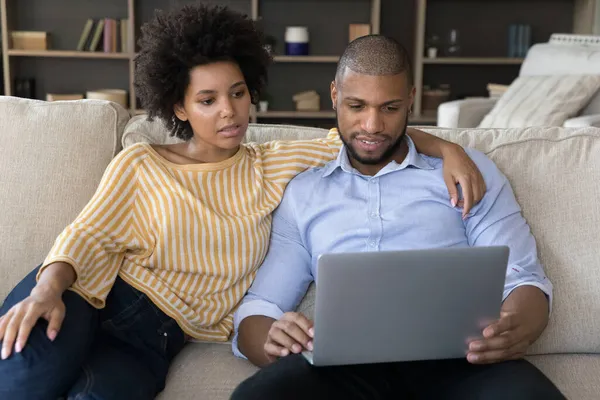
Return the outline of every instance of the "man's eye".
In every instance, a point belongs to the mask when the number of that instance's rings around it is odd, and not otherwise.
[[[349,108],[355,110],[361,109],[362,107],[362,105],[351,105],[353,104],[349,105]]]
[[[390,112],[394,112],[398,111],[399,108],[397,107],[388,106],[387,108],[386,106],[386,111]]]

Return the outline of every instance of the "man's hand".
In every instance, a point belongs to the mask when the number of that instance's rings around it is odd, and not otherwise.
[[[498,321],[485,328],[483,332],[484,339],[470,343],[467,358],[468,361],[474,364],[486,364],[522,358],[525,354],[530,344],[530,336],[525,323],[522,319],[522,314],[502,312],[501,317]]]
[[[467,356],[467,360],[474,364],[486,364],[518,359],[523,357],[532,343],[540,336],[548,322],[548,301],[541,290],[533,286],[522,286],[515,289],[507,298],[503,304],[500,319],[483,330],[483,339],[471,342]]]
[[[454,144],[449,144],[444,148],[443,155],[443,176],[450,196],[452,207],[463,206],[463,219],[466,217],[474,205],[480,202],[486,191],[486,184],[477,166],[468,155],[461,146]],[[463,199],[459,198],[457,184],[461,184]]]
[[[281,318],[273,323],[268,333],[267,339],[264,345],[264,351],[268,358],[273,361],[279,357],[284,357],[292,353],[297,354],[305,350],[313,351],[312,339],[314,334],[313,327],[313,323],[301,313],[289,312],[284,314]]]

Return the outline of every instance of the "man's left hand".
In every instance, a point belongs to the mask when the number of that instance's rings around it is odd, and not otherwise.
[[[522,358],[526,353],[530,345],[541,335],[547,324],[549,307],[548,300],[542,290],[530,285],[525,285],[515,288],[504,302],[501,311],[499,320],[486,327],[483,331],[483,339],[474,341],[469,344],[467,359],[471,364],[487,364]]]
[[[470,363],[477,364],[487,364],[510,360],[520,359],[525,355],[530,343],[530,334],[521,315],[513,312],[502,312],[499,320],[484,329],[483,334],[484,338],[470,343],[467,359]]]

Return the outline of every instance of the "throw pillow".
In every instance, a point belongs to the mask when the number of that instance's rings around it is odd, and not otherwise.
[[[498,101],[490,113],[485,116],[479,127],[484,128],[520,128],[534,126],[562,126],[566,120],[577,115],[587,104],[600,88],[600,75],[555,75],[551,76],[523,76],[516,79]]]

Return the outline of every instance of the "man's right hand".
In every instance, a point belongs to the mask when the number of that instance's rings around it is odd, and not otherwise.
[[[285,357],[291,353],[298,354],[305,350],[312,351],[313,347],[312,339],[314,334],[313,327],[313,322],[300,313],[293,312],[289,312],[284,314],[281,318],[273,323],[268,333],[267,339],[264,345],[264,351],[268,358],[273,361],[279,357]]]

